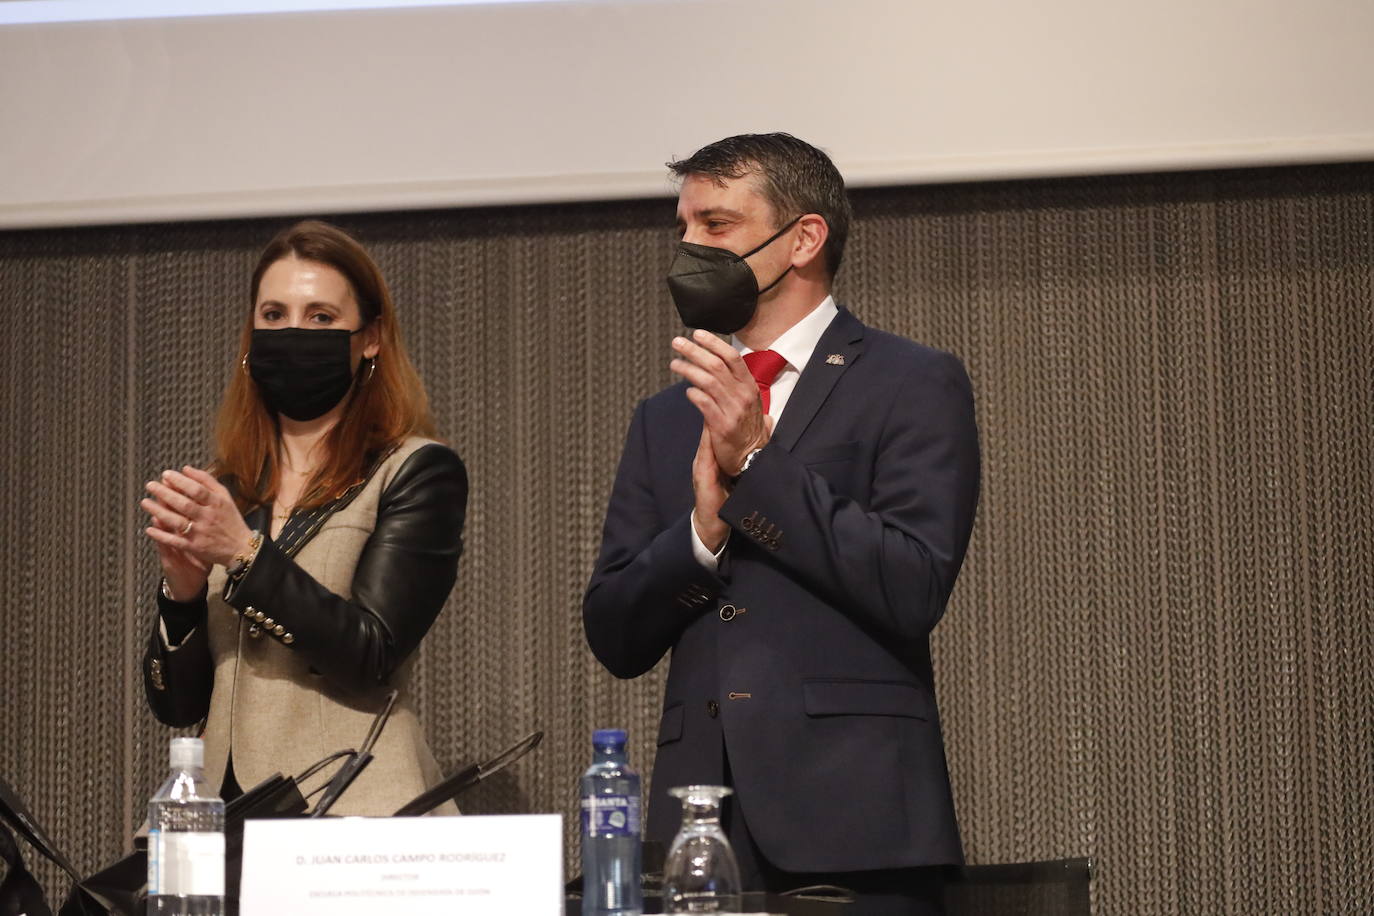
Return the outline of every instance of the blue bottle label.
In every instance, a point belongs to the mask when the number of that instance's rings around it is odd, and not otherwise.
[[[609,795],[582,798],[582,832],[584,836],[640,836],[640,799],[636,796]]]
[[[148,831],[146,860],[147,870],[146,880],[147,884],[146,893],[150,896],[161,895],[161,885],[159,879],[161,871],[160,840],[160,831],[154,827]]]

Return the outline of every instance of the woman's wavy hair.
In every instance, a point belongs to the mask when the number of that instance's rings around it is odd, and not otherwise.
[[[249,304],[230,381],[225,392],[216,423],[216,473],[225,478],[242,511],[274,501],[281,457],[277,416],[266,407],[244,361],[251,342],[256,304],[263,274],[277,261],[292,256],[332,267],[346,277],[359,307],[364,325],[375,322],[378,329],[379,355],[356,371],[343,414],[321,443],[327,451],[296,505],[307,509],[334,499],[363,478],[374,461],[412,435],[434,436],[434,428],[424,387],[403,346],[394,305],[378,266],[355,239],[335,226],[314,220],[300,222],[280,232],[265,248],[252,275]]]

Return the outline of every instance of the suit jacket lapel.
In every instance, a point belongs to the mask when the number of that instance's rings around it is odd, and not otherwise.
[[[785,406],[782,416],[771,439],[790,452],[807,428],[841,376],[861,356],[864,325],[846,309],[842,307],[822,335]]]

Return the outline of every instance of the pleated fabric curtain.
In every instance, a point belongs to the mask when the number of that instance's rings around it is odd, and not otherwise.
[[[1374,771],[1371,766],[1374,575],[1371,355],[1374,351],[1374,165],[1360,165],[863,190],[837,297],[867,322],[960,354],[975,383],[985,462],[982,503],[968,562],[935,645],[938,683],[967,854],[973,863],[1093,855],[1095,913],[1158,914],[1359,913],[1374,896]],[[668,340],[680,329],[662,283],[674,240],[670,200],[342,216],[382,263],[444,435],[466,459],[473,486],[459,587],[422,650],[417,679],[422,713],[438,757],[450,771],[543,728],[544,746],[465,800],[466,811],[563,813],[569,875],[577,871],[576,784],[594,726],[627,726],[635,765],[651,770],[665,665],[631,683],[602,672],[583,644],[579,607],[626,425],[635,402],[670,382]],[[0,767],[79,865],[90,870],[123,851],[164,768],[168,732],[145,710],[137,668],[158,574],[136,504],[144,481],[164,467],[206,460],[211,416],[229,372],[257,252],[284,219],[0,233],[1,374]]]

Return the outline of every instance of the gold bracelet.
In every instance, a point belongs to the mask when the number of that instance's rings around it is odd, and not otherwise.
[[[263,541],[263,535],[261,531],[253,530],[248,549],[236,555],[230,565],[226,568],[226,572],[229,577],[235,579],[240,579],[248,570],[255,558]]]

